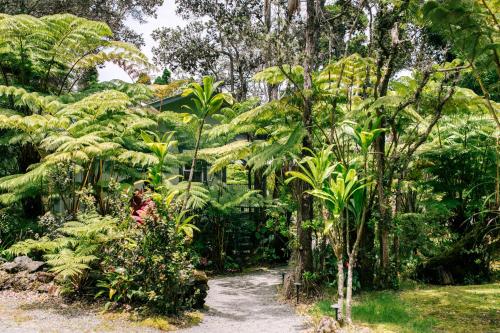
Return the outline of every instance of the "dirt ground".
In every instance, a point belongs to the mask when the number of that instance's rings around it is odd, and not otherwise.
[[[305,319],[295,314],[294,310],[288,305],[279,303],[276,299],[276,288],[281,279],[278,270],[269,270],[240,275],[220,277],[209,280],[210,288],[207,299],[207,309],[203,314],[203,320],[199,325],[177,331],[184,333],[282,333],[303,332],[307,327]],[[162,332],[119,317],[104,315],[98,309],[79,304],[65,304],[59,298],[55,298],[34,292],[26,292],[18,293],[10,291],[0,291],[0,333],[62,332],[67,333],[84,332]]]

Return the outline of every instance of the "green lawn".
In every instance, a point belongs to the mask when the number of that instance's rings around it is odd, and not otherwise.
[[[368,326],[376,332],[416,332],[420,333],[433,332],[454,332],[458,333],[500,332],[500,283],[466,286],[422,286],[397,292],[377,292],[365,293],[357,297],[353,309],[353,318],[357,324]],[[323,300],[316,303],[309,311],[315,318],[324,315],[333,315],[329,307],[331,301]]]

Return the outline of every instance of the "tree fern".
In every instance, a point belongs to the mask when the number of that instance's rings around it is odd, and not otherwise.
[[[81,18],[68,14],[60,14],[37,18],[26,15],[20,15],[12,16],[3,14],[0,18],[0,33],[3,37],[0,43],[0,55],[7,55],[17,63],[24,72],[20,78],[20,83],[28,86],[28,75],[37,79],[29,85],[37,84],[40,90],[60,94],[64,91],[71,91],[82,72],[108,61],[113,61],[129,72],[132,77],[150,67],[148,60],[137,48],[130,44],[111,40],[112,33],[109,27],[104,23]],[[33,73],[28,73],[28,62]]]
[[[15,244],[6,251],[15,255],[37,252],[45,253],[44,257],[48,265],[51,266],[50,271],[54,272],[59,280],[71,282],[77,289],[81,278],[91,269],[92,263],[99,259],[100,252],[103,246],[108,243],[114,241],[123,237],[118,227],[118,220],[109,216],[103,217],[96,214],[78,216],[77,220],[67,222],[57,230],[58,237],[51,239],[44,237],[38,240],[29,239]]]

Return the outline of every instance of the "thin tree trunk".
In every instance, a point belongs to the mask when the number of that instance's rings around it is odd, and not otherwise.
[[[352,304],[352,289],[353,271],[354,261],[352,257],[349,257],[348,267],[347,280],[347,285],[346,306],[346,321],[348,324],[352,324],[352,318],[351,314]]]
[[[356,235],[356,239],[351,251],[348,255],[348,268],[347,287],[346,310],[346,321],[348,324],[352,324],[352,318],[351,314],[352,304],[352,285],[353,269],[355,265],[358,251],[361,240],[363,233],[364,224],[366,219],[367,206],[365,202],[363,209],[362,215],[359,224]],[[365,166],[366,169],[366,163]]]
[[[401,213],[402,207],[403,196],[401,188],[402,184],[403,174],[401,173],[397,181],[396,188],[395,208],[395,212],[394,216],[399,216],[397,215]],[[393,243],[394,263],[396,268],[396,272],[400,271],[399,270],[399,264],[400,260],[399,255],[400,244],[399,237],[397,229],[394,233]]]
[[[202,131],[204,126],[205,118],[203,118],[199,127],[197,135],[195,149],[193,159],[191,165],[191,167],[186,190],[185,199],[184,201],[182,210],[186,210],[190,194],[194,172],[201,140]]]
[[[342,250],[338,251],[335,252],[340,252],[341,253],[337,253],[337,286],[338,288],[337,293],[338,299],[337,303],[339,307],[338,309],[338,313],[337,320],[340,322],[344,321],[343,320],[343,314],[344,306],[343,308],[344,298],[344,274],[343,269]]]

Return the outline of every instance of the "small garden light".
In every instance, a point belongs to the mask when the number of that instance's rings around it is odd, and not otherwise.
[[[281,272],[280,272],[282,279],[282,285],[284,285],[285,278],[285,274],[287,274],[283,271]]]
[[[299,301],[299,295],[301,283],[299,282],[295,282],[294,284],[296,288],[296,302],[298,305]]]
[[[331,307],[335,312],[335,318],[338,322],[339,317],[338,319],[339,304],[337,302],[336,304],[332,304]]]

